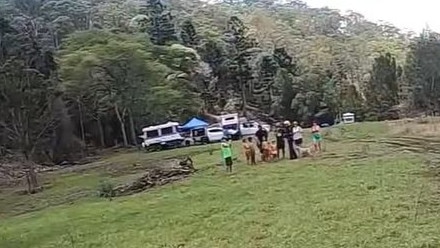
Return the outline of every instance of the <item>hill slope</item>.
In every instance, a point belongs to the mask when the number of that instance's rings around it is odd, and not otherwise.
[[[432,177],[426,177],[427,169],[421,167],[422,160],[430,158],[427,153],[423,158],[415,153],[408,153],[396,148],[394,138],[389,136],[406,130],[394,128],[391,134],[385,124],[372,123],[325,130],[326,152],[314,159],[302,159],[298,161],[284,161],[252,167],[246,166],[241,162],[237,163],[233,174],[229,175],[216,165],[219,155],[217,151],[212,155],[204,153],[194,157],[196,165],[201,171],[188,180],[151,191],[108,201],[95,198],[91,195],[80,201],[18,216],[4,218],[0,225],[0,247],[91,247],[267,247],[357,247],[415,247],[436,246],[440,244],[436,237],[440,227],[437,220],[438,200],[435,193],[438,185]],[[148,154],[123,154],[108,160],[129,167],[136,161],[147,161]],[[84,180],[89,177],[96,184],[101,176],[90,170],[77,176],[77,185],[94,185]],[[62,191],[73,185],[66,184],[58,186],[53,190]],[[427,131],[426,126],[411,124],[414,129]],[[166,156],[166,151],[154,156]]]

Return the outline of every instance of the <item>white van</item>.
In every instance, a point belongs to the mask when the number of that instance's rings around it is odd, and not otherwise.
[[[239,129],[239,121],[238,114],[226,114],[220,116],[221,120],[221,124],[223,128],[223,129],[228,130],[228,129],[237,130]]]
[[[143,135],[139,136],[140,138],[145,139],[141,146],[149,150],[160,150],[166,148],[177,147],[181,146],[184,139],[178,132],[179,123],[175,122],[169,122],[161,125],[153,126],[146,127],[142,129]]]
[[[220,116],[221,124],[226,136],[228,136],[232,138],[233,139],[239,139],[241,135],[240,134],[239,118],[237,113],[233,114],[228,114],[222,115]]]

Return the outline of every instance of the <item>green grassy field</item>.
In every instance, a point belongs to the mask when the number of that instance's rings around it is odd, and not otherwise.
[[[150,154],[141,153],[119,154],[94,164],[91,169],[46,176],[45,182],[51,186],[42,193],[32,196],[20,196],[4,190],[0,195],[0,210],[3,214],[0,223],[0,248],[53,247],[118,247],[135,248],[158,247],[322,247],[440,247],[440,232],[438,190],[437,177],[423,165],[428,155],[394,148],[380,141],[389,139],[387,127],[381,123],[372,123],[325,130],[325,153],[315,158],[307,158],[296,161],[283,161],[250,167],[238,162],[232,175],[228,175],[223,168],[214,165],[220,161],[218,151],[211,155],[207,152],[213,147],[195,147]],[[134,163],[148,163],[160,158],[173,156],[177,154],[194,154],[195,166],[202,169],[189,179],[146,192],[109,201],[95,197],[96,187],[103,178],[119,183],[140,172],[132,169]],[[111,169],[119,165],[119,173],[112,173]],[[120,173],[123,167],[129,168],[126,173]]]

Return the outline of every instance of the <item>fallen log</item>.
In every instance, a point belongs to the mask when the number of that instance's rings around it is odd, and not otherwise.
[[[197,171],[194,167],[192,159],[188,157],[183,160],[171,160],[172,166],[166,167],[157,167],[149,169],[145,174],[136,180],[132,182],[122,185],[116,186],[113,190],[115,196],[124,196],[133,194],[141,192],[150,189],[154,187],[165,185],[173,182],[181,180],[188,177]]]

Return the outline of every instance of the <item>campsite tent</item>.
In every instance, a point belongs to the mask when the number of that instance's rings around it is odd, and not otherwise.
[[[187,131],[195,129],[203,128],[208,127],[209,124],[195,117],[188,121],[187,123],[180,127],[181,130],[185,130]]]

